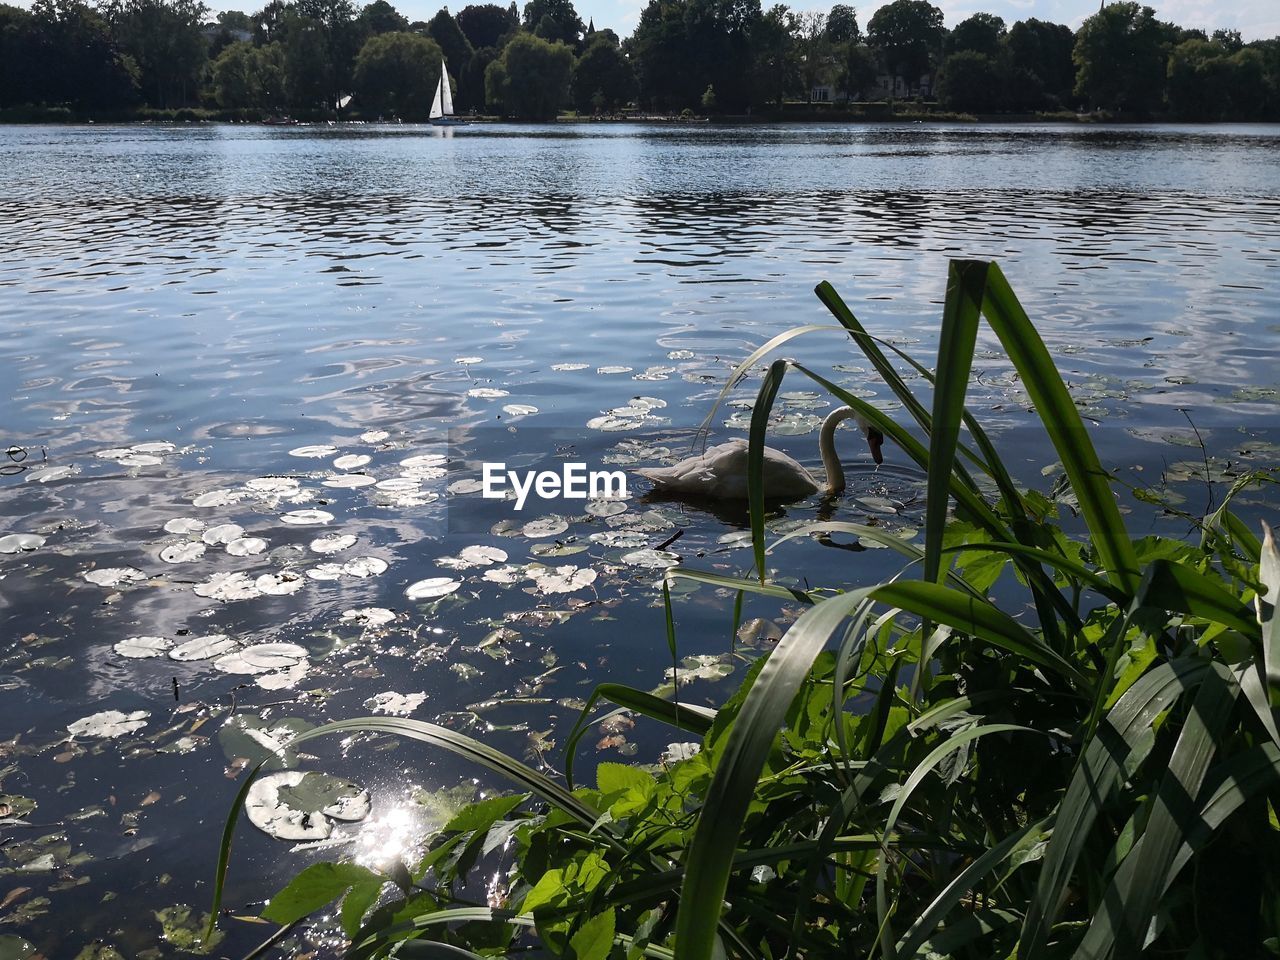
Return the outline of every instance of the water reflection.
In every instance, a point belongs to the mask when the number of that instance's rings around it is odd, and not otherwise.
[[[22,879],[86,921],[83,935],[37,912],[22,931],[58,957],[117,927],[121,909],[140,919],[119,947],[154,944],[156,903],[204,903],[193,863],[209,863],[241,759],[218,740],[229,713],[305,723],[363,713],[376,694],[425,692],[415,715],[467,730],[538,765],[558,762],[549,742],[573,720],[585,690],[604,677],[658,686],[667,655],[653,588],[660,545],[727,573],[750,567],[740,516],[633,497],[619,513],[548,507],[504,528],[423,461],[453,432],[463,461],[554,462],[563,452],[626,469],[682,452],[734,364],[767,338],[798,322],[831,323],[811,288],[831,279],[867,326],[929,362],[949,256],[998,257],[1070,380],[1108,461],[1194,479],[1181,408],[1228,450],[1271,459],[1280,308],[1272,277],[1280,260],[1280,183],[1273,128],[476,126],[453,132],[406,126],[272,129],[228,126],[0,129],[9,203],[0,206],[0,366],[7,374],[0,445],[19,444],[27,460],[0,459],[0,532],[38,532],[47,542],[33,553],[0,555],[1,661],[14,768],[3,789],[32,795],[90,860],[87,885],[57,890],[57,875]],[[473,773],[419,747],[364,740],[317,748],[317,765],[375,786],[371,819],[342,839],[366,857],[383,858],[420,842],[428,806],[386,783],[389,770],[446,790]],[[210,634],[303,647],[310,672],[292,689],[275,689],[206,661],[119,657],[119,640],[154,634],[176,642]],[[891,461],[882,471],[855,475],[834,516],[917,529],[918,474]],[[1026,399],[997,340],[984,333],[970,399],[1005,437],[1024,423]],[[269,543],[262,555],[238,557],[213,544],[197,564],[164,562],[170,520],[235,523]],[[244,911],[308,856],[248,832],[231,899]],[[827,550],[787,542],[775,556],[815,583],[882,576],[884,550]],[[785,350],[893,409],[879,382],[835,332],[793,340]],[[725,604],[707,591],[677,594],[682,653],[724,654]],[[221,602],[193,591],[213,574],[277,575],[287,570],[308,578],[298,593]],[[66,743],[66,725],[103,708],[150,712],[140,740]],[[823,403],[789,381],[776,445],[813,464],[813,436],[802,429]],[[330,513],[325,532],[357,538],[349,553],[388,564],[380,575],[311,548],[320,534],[281,519],[297,509]],[[175,444],[159,463],[132,467],[98,453],[153,440]],[[653,754],[642,730],[586,752],[615,759]],[[135,566],[144,581],[109,590],[85,581],[86,571]],[[415,603],[404,588],[429,577],[458,582],[449,595]],[[299,502],[242,494],[251,482],[295,482]],[[1042,440],[1015,444],[1029,480],[1046,467]],[[717,440],[742,429],[744,408],[728,406],[712,425]],[[508,561],[457,567],[465,548],[500,548]],[[802,502],[772,520],[775,534],[820,508]],[[724,691],[699,680],[683,696],[714,703]],[[342,454],[371,458],[350,471],[335,464]],[[316,459],[290,453],[310,445],[334,448]]]

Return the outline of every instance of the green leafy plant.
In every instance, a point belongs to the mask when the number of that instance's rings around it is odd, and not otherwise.
[[[1280,924],[1280,739],[1273,705],[1280,688],[1280,554],[1269,532],[1256,538],[1229,507],[1237,493],[1267,476],[1242,479],[1212,515],[1195,519],[1200,542],[1128,535],[1108,476],[1049,353],[996,264],[958,260],[951,267],[934,372],[872,336],[827,283],[816,291],[840,326],[810,325],[776,337],[741,363],[730,384],[794,336],[837,330],[861,350],[914,421],[912,430],[802,364],[780,359],[768,367],[752,415],[749,476],[755,576],[730,577],[677,566],[665,577],[730,589],[762,595],[806,606],[773,650],[753,663],[741,688],[714,713],[612,683],[599,686],[569,739],[568,756],[604,702],[676,727],[700,745],[652,772],[600,763],[594,787],[562,784],[455,732],[416,721],[363,718],[316,727],[292,743],[352,730],[396,734],[446,748],[510,779],[521,792],[472,804],[443,826],[420,863],[392,874],[324,863],[307,868],[273,899],[263,916],[286,925],[339,898],[351,957],[487,957],[530,948],[573,960],[824,957],[1101,958],[1138,956],[1237,957],[1276,954]],[[802,591],[770,582],[761,460],[772,400],[791,371],[806,376],[875,425],[927,473],[926,525],[922,547],[864,525],[827,520],[785,537],[839,531],[894,548],[906,563],[881,583]],[[985,318],[1012,360],[1062,465],[1085,532],[1069,535],[1051,498],[1016,487],[991,438],[964,404],[979,324]],[[510,841],[516,856],[494,907],[467,900],[472,876],[493,850]],[[894,367],[903,361],[933,388],[931,406],[919,399]],[[219,892],[245,784],[228,824],[218,874]],[[990,596],[996,580],[1026,601],[999,606]],[[666,587],[668,642],[677,629]]]

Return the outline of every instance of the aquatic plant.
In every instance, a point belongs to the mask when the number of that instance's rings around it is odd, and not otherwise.
[[[767,369],[752,413],[749,474],[755,577],[733,577],[677,566],[664,573],[667,639],[674,657],[677,633],[669,588],[681,580],[733,590],[735,622],[746,592],[805,606],[803,612],[724,705],[714,712],[617,684],[599,685],[568,740],[564,784],[470,738],[433,724],[394,718],[357,718],[310,729],[289,744],[350,733],[394,734],[448,749],[510,779],[521,792],[471,803],[446,824],[417,863],[382,872],[351,864],[314,864],[271,899],[262,917],[288,925],[339,899],[348,957],[495,957],[523,947],[577,960],[651,958],[996,957],[1254,956],[1277,952],[1280,929],[1280,739],[1273,704],[1280,682],[1280,554],[1269,531],[1258,539],[1231,509],[1239,492],[1270,477],[1242,477],[1210,515],[1192,518],[1199,540],[1129,536],[1108,476],[1049,353],[996,264],[959,260],[951,265],[934,372],[887,346],[933,389],[929,407],[914,394],[885,351],[827,283],[816,293],[915,422],[912,430],[805,365],[780,359]],[[842,533],[888,546],[906,559],[901,571],[877,584],[806,590],[783,585],[768,576],[762,461],[770,410],[785,375],[806,375],[881,431],[928,474],[924,543],[915,545],[874,526],[826,520],[789,535]],[[979,324],[984,317],[1013,363],[1063,468],[1076,515],[1059,516],[1059,501],[1016,486],[992,439],[964,405]],[[669,724],[697,744],[672,745],[656,773],[610,762],[598,765],[594,787],[573,785],[573,749],[604,703]],[[509,844],[515,861],[481,906],[470,900],[479,866]],[[810,325],[777,336],[741,363],[730,384],[790,339],[830,327]],[[220,895],[237,816],[258,771],[244,782],[226,827],[216,886]]]

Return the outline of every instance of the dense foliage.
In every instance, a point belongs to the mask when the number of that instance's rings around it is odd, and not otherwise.
[[[30,11],[0,3],[0,115],[18,118],[54,108],[89,114],[205,107],[244,112],[334,117],[351,96],[343,115],[420,118],[418,82],[394,70],[355,73],[365,45],[374,45],[365,61],[388,54],[382,35],[407,33],[431,39],[444,54],[459,110],[548,118],[569,106],[584,114],[614,112],[630,104],[642,111],[696,110],[732,114],[779,110],[787,101],[879,101],[910,98],[938,100],[944,109],[982,113],[1085,110],[1135,117],[1165,116],[1197,120],[1280,119],[1280,38],[1244,43],[1234,30],[1208,34],[1157,20],[1154,10],[1134,2],[1111,2],[1078,29],[1032,18],[1007,26],[999,16],[978,12],[946,30],[941,9],[926,0],[897,0],[879,8],[862,29],[855,7],[837,3],[828,13],[762,5],[760,0],[648,0],[632,35],[625,38],[583,23],[571,0],[529,0],[525,5],[471,4],[453,14],[444,6],[428,22],[410,22],[387,0],[356,6],[353,0],[271,0],[258,12],[225,11],[212,18],[202,0],[36,0]],[[561,45],[570,53],[570,82],[536,94],[538,109],[511,109],[510,83],[488,83],[489,65],[502,62],[508,45],[521,36]]]
[[[846,334],[885,381],[927,445],[883,412],[802,365],[780,359],[767,369],[752,412],[748,470],[756,578],[672,567],[662,583],[672,657],[678,643],[669,587],[678,581],[767,596],[802,610],[771,652],[756,661],[741,688],[715,712],[617,685],[597,687],[568,743],[565,785],[452,730],[422,722],[369,717],[329,724],[295,739],[392,733],[448,749],[511,778],[519,792],[474,803],[448,822],[416,864],[313,864],[272,899],[262,916],[290,924],[338,899],[350,957],[507,957],[532,949],[572,960],[880,957],[886,960],[1161,956],[1227,958],[1274,956],[1280,927],[1280,738],[1274,705],[1280,700],[1280,553],[1268,532],[1262,541],[1231,511],[1238,494],[1275,476],[1244,476],[1208,516],[1182,515],[1196,535],[1185,540],[1128,534],[1112,485],[1049,353],[995,264],[955,261],[949,280],[934,372],[896,350],[893,362],[827,283],[817,293],[841,326],[797,328],[766,343],[732,372],[730,386],[789,338],[820,332]],[[789,370],[805,375],[878,428],[928,475],[923,545],[876,526],[821,520],[784,537],[851,535],[902,555],[902,569],[881,582],[798,589],[769,566],[762,467],[771,407]],[[964,405],[982,317],[1001,341],[1059,458],[1063,477],[1048,494],[1016,488],[992,441]],[[672,725],[678,740],[655,771],[602,762],[591,786],[573,786],[573,748],[604,701]],[[934,394],[927,407],[898,372],[899,361]],[[476,906],[477,873],[491,873],[486,906]],[[494,875],[495,852],[504,848],[515,862]],[[235,824],[234,812],[224,839],[219,888]]]

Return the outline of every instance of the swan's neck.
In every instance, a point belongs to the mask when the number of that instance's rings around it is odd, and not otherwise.
[[[852,408],[845,406],[832,411],[822,423],[819,439],[819,446],[826,476],[826,495],[835,496],[845,489],[846,483],[844,471],[835,449],[835,432],[839,423],[846,419],[855,419],[863,426],[862,420]]]

